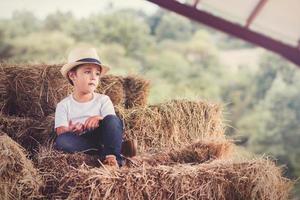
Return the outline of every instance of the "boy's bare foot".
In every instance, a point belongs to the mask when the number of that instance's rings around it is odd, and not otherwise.
[[[111,168],[115,168],[118,169],[119,167],[117,160],[115,155],[108,155],[105,157],[105,161],[104,159],[103,164],[107,167]]]

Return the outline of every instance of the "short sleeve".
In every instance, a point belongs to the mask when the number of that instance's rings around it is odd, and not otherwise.
[[[56,108],[55,115],[55,128],[62,126],[64,126],[68,127],[68,122],[67,111],[66,107],[62,104],[58,103]]]
[[[105,96],[103,99],[101,108],[100,113],[103,118],[108,115],[116,115],[115,112],[114,107],[112,102],[108,96]]]

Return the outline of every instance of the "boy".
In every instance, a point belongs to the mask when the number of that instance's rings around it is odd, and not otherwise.
[[[55,117],[55,130],[57,135],[54,146],[56,149],[71,153],[76,152],[80,152],[99,153],[100,157],[104,164],[118,168],[122,163],[121,151],[123,127],[122,121],[116,115],[112,102],[108,96],[94,92],[99,82],[100,76],[104,75],[110,69],[101,63],[99,58],[95,49],[90,47],[80,47],[72,50],[68,57],[68,63],[61,68],[61,73],[73,86],[73,93],[58,103],[56,108]]]

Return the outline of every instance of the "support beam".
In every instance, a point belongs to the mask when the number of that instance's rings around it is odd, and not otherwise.
[[[248,28],[262,9],[264,7],[268,0],[260,0],[259,2],[254,9],[248,18],[246,22],[246,23],[245,27]]]
[[[193,7],[196,8],[197,8],[197,6],[200,0],[194,0]]]
[[[293,47],[259,33],[245,28],[237,24],[235,24],[219,17],[214,16],[207,12],[199,10],[191,6],[189,6],[173,0],[148,0],[148,1],[156,4],[163,8],[170,10],[196,21],[214,28],[242,39],[254,44],[258,45],[269,50],[279,54],[294,63],[300,67],[300,52],[297,47]]]

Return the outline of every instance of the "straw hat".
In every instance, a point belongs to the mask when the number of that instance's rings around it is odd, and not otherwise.
[[[62,74],[65,78],[68,78],[67,75],[68,72],[73,68],[78,65],[83,64],[95,64],[100,66],[101,68],[101,75],[103,75],[108,72],[110,68],[107,66],[101,63],[99,57],[95,48],[91,47],[78,47],[70,51],[68,58],[68,63],[62,66],[61,70],[60,70]]]

